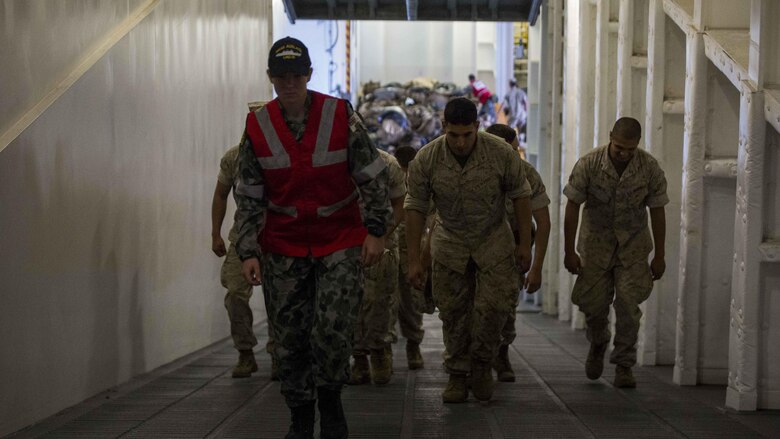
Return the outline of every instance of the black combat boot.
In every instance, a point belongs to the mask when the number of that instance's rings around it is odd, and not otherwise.
[[[344,439],[348,438],[348,428],[341,401],[341,385],[338,386],[321,386],[317,388],[318,396],[318,406],[320,413],[320,426],[321,428],[320,439]]]
[[[285,439],[313,439],[315,415],[314,405],[314,401],[308,401],[303,405],[290,408],[291,412],[291,422],[290,427]]]

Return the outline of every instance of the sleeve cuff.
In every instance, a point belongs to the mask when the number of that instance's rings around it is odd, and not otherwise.
[[[545,192],[531,199],[531,210],[534,211],[548,206],[551,202],[549,198]]]
[[[523,179],[523,185],[515,190],[510,191],[507,195],[508,198],[512,200],[520,198],[530,197],[532,193],[530,185],[526,179]]]
[[[646,203],[649,208],[653,208],[662,207],[669,203],[669,199],[667,195],[668,194],[664,194],[648,198],[647,203]]]
[[[424,215],[428,215],[429,211],[429,203],[426,199],[425,201],[417,199],[410,196],[407,196],[404,203],[404,210],[414,210],[419,212]]]
[[[582,192],[574,188],[571,184],[567,184],[562,193],[568,198],[568,200],[573,202],[577,204],[582,204],[587,200],[587,196]]]

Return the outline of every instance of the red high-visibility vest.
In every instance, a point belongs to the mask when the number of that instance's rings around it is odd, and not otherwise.
[[[309,255],[320,257],[350,247],[361,246],[367,234],[359,209],[357,188],[352,180],[347,160],[347,149],[349,138],[349,128],[346,103],[342,100],[311,91],[311,103],[306,127],[300,142],[296,141],[284,119],[277,98],[256,111],[248,113],[246,126],[256,157],[262,167],[268,204],[266,223],[259,240],[263,252],[301,257]]]
[[[492,94],[485,84],[481,80],[476,80],[471,83],[472,91],[475,97],[477,97],[480,103],[483,104],[489,99],[491,98]]]

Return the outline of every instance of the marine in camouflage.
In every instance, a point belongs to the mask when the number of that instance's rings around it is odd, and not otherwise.
[[[610,362],[631,368],[636,362],[636,341],[642,313],[638,306],[648,298],[652,290],[652,276],[647,260],[653,245],[648,223],[647,208],[662,207],[668,203],[664,173],[655,159],[645,151],[638,149],[622,174],[618,174],[609,157],[608,145],[604,145],[583,156],[575,165],[563,192],[569,200],[579,205],[584,204],[577,245],[582,264],[582,270],[573,287],[572,300],[585,313],[588,327],[587,336],[590,341],[597,344],[609,341],[609,305],[614,304],[616,316],[616,334]]]

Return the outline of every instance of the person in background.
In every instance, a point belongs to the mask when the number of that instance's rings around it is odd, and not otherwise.
[[[490,123],[496,122],[496,114],[494,104],[495,101],[492,93],[484,82],[476,79],[475,75],[471,74],[468,77],[472,95],[478,99],[480,104],[478,118],[481,118],[484,114],[488,116]]]
[[[586,363],[586,374],[589,379],[599,379],[603,370],[603,358],[610,342],[609,311],[612,304],[616,315],[614,346],[610,359],[611,363],[616,364],[614,386],[630,388],[637,386],[631,369],[636,364],[636,343],[642,312],[638,306],[650,296],[654,281],[661,278],[665,270],[665,216],[664,207],[669,201],[664,173],[656,160],[648,153],[638,148],[642,127],[636,119],[624,117],[617,120],[610,134],[610,143],[594,149],[576,162],[563,193],[567,196],[564,224],[565,249],[564,264],[566,269],[577,276],[570,300],[586,315],[587,332],[590,348]],[[581,204],[585,204],[576,252],[574,250]],[[652,237],[648,228],[647,212],[649,208]],[[653,260],[648,265],[648,256],[654,248]]]
[[[367,269],[365,273],[365,284],[363,297],[358,315],[353,353],[354,362],[351,371],[349,384],[356,385],[367,384],[373,381],[377,385],[386,385],[392,378],[392,350],[390,340],[390,321],[388,315],[398,283],[398,247],[396,227],[403,222],[404,213],[403,204],[406,193],[405,176],[396,159],[385,151],[379,150],[380,155],[387,165],[389,173],[389,194],[394,216],[394,226],[387,231],[384,252],[378,263]]]
[[[527,112],[527,96],[525,92],[517,86],[517,81],[513,78],[509,80],[510,89],[506,94],[499,108],[499,111],[503,110],[507,117],[507,125],[516,131],[518,135],[518,146],[521,135],[524,138],[526,130]]]
[[[444,403],[458,403],[467,401],[469,386],[477,400],[491,400],[494,386],[491,363],[496,357],[501,330],[511,309],[516,290],[517,269],[525,274],[531,263],[531,226],[530,189],[518,154],[500,138],[478,130],[479,124],[475,104],[465,97],[450,100],[444,110],[444,135],[423,147],[410,164],[408,178],[408,193],[405,203],[407,218],[407,245],[410,283],[421,291],[424,287],[425,277],[420,256],[420,244],[424,223],[432,201],[438,217],[431,239],[432,266],[432,290],[443,326],[445,349],[444,366],[450,377],[442,396]],[[519,228],[519,244],[515,244],[512,232],[506,218],[505,199],[513,200],[513,212]]]
[[[406,234],[406,225],[404,220],[398,227],[399,268],[398,275],[398,287],[394,296],[390,312],[390,322],[391,340],[394,344],[398,340],[394,330],[397,322],[402,336],[406,339],[406,345],[407,365],[410,370],[422,369],[425,365],[420,349],[420,345],[424,337],[423,320],[423,311],[425,307],[425,300],[423,296],[423,292],[412,287],[407,279],[408,269]],[[394,154],[405,176],[408,172],[408,166],[417,154],[417,150],[410,146],[400,146]]]
[[[212,226],[212,251],[219,257],[225,256],[220,275],[221,284],[228,290],[224,300],[230,323],[230,330],[234,345],[239,353],[239,361],[232,371],[232,378],[246,378],[258,370],[253,350],[257,342],[253,329],[253,316],[249,301],[253,293],[253,287],[243,278],[241,261],[237,255],[235,245],[237,234],[235,221],[228,235],[229,246],[227,248],[221,234],[221,230],[227,208],[227,201],[231,191],[235,194],[235,190],[238,180],[238,158],[239,146],[229,148],[220,161],[220,168],[213,197],[211,210]],[[278,368],[273,353],[273,340],[272,331],[269,322],[268,329],[269,338],[265,349],[271,355],[272,361],[271,380],[278,380]]]
[[[518,285],[514,299],[514,305],[501,332],[501,339],[497,357],[493,364],[493,368],[497,373],[498,380],[502,382],[515,382],[515,375],[510,362],[508,354],[509,347],[517,335],[515,326],[516,316],[516,309],[519,303],[520,290],[525,289],[527,293],[532,294],[539,290],[542,280],[542,270],[547,249],[551,227],[549,209],[550,200],[546,193],[546,189],[539,173],[527,162],[523,159],[522,164],[528,182],[531,188],[531,209],[536,228],[533,237],[534,252],[531,267],[526,275],[518,274]],[[519,146],[517,132],[508,125],[495,124],[485,130],[503,139],[516,151]],[[512,210],[512,203],[507,199],[507,214],[517,243],[519,239],[517,235],[519,231],[518,226],[511,214]]]
[[[306,89],[313,72],[308,50],[301,41],[287,36],[275,42],[269,51],[267,75],[278,97],[259,109],[248,114],[239,154],[239,183],[236,191],[238,203],[236,218],[238,237],[236,248],[243,265],[243,274],[251,285],[262,285],[268,314],[273,329],[282,393],[291,413],[291,423],[286,439],[313,438],[316,402],[320,413],[320,438],[348,438],[348,427],[341,400],[342,385],[348,381],[354,329],[363,289],[363,269],[377,263],[384,251],[386,230],[394,224],[389,200],[387,167],[369,138],[360,118],[346,101]]]

